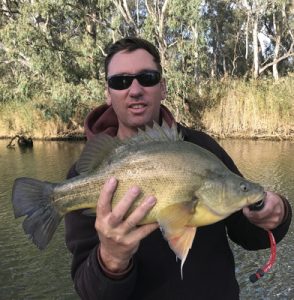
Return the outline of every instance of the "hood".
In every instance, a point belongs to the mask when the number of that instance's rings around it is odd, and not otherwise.
[[[95,134],[101,133],[105,133],[111,136],[116,136],[118,129],[118,120],[116,114],[113,109],[113,107],[106,104],[104,104],[92,110],[88,115],[85,120],[84,129],[85,127],[85,132],[87,139],[91,139]],[[170,127],[175,120],[173,116],[169,110],[163,105],[161,105],[160,111],[161,121],[163,118]]]

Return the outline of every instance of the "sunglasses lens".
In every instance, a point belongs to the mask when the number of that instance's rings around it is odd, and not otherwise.
[[[159,83],[161,78],[160,72],[156,71],[148,71],[146,72],[141,73],[134,75],[115,75],[111,77],[108,78],[108,86],[113,89],[118,90],[122,90],[126,89],[130,87],[134,79],[137,79],[141,86],[148,87],[153,86]]]
[[[148,71],[150,72],[145,72],[140,74],[136,77],[139,82],[142,86],[148,87],[153,86],[159,83],[160,79],[160,73],[156,71]]]
[[[131,84],[133,80],[133,77],[125,75],[121,75],[119,76],[114,76],[109,78],[108,81],[108,86],[113,89],[118,90],[123,90],[128,88]]]

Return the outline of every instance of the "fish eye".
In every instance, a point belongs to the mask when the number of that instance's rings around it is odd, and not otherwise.
[[[240,185],[240,187],[241,191],[246,192],[249,190],[248,187],[248,186],[245,182],[241,182]]]

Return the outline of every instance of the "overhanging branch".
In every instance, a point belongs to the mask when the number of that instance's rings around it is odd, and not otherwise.
[[[266,65],[259,69],[259,74],[260,74],[268,68],[274,65],[275,64],[279,63],[279,62],[288,58],[294,56],[293,48],[294,46],[294,42],[293,42],[290,47],[290,48],[286,54],[276,59],[270,63],[266,64]]]

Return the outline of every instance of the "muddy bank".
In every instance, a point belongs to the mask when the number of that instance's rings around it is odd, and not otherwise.
[[[221,134],[213,132],[202,130],[214,138],[218,140],[223,139],[235,139],[254,140],[258,140],[281,141],[294,141],[294,130],[289,134],[262,134],[246,133],[248,134],[242,133],[231,133]],[[54,141],[79,141],[86,140],[86,137],[83,132],[79,132],[71,133],[65,132],[57,135],[47,136],[33,136],[29,134],[24,135],[27,137],[31,137],[33,140]],[[0,139],[11,140],[18,133],[6,135],[2,135],[0,132]]]

